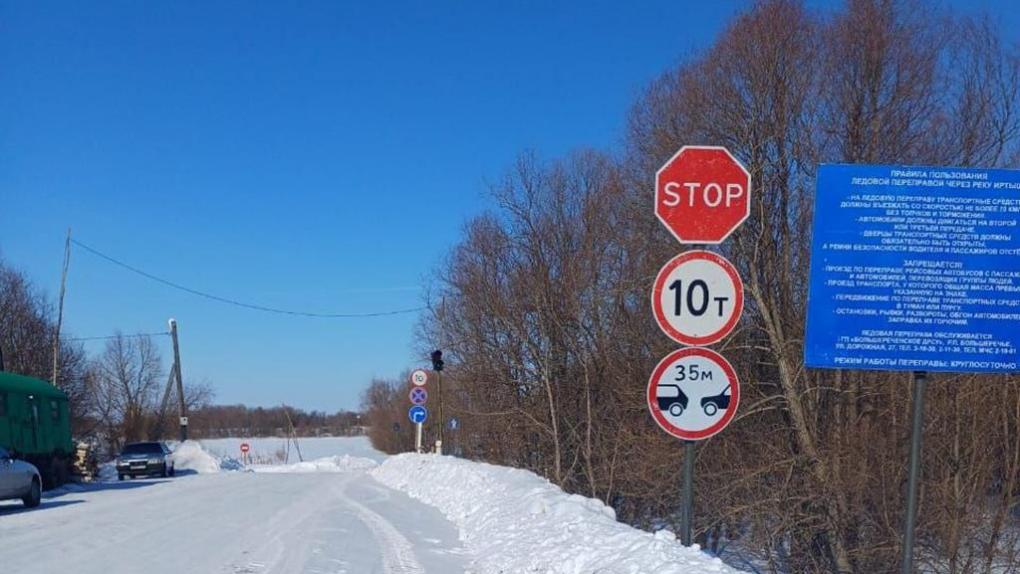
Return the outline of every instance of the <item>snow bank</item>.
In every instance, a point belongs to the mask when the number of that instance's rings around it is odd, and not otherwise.
[[[250,471],[268,473],[351,472],[368,470],[376,466],[376,460],[347,454],[333,455],[299,463],[274,465],[268,464],[257,464],[246,467],[242,462],[235,458],[209,452],[205,447],[204,442],[189,441],[177,445],[173,453],[175,468],[179,470],[191,470],[201,474],[225,471]]]
[[[617,522],[614,510],[597,500],[567,493],[531,472],[435,455],[402,454],[387,459],[370,473],[379,481],[437,508],[459,527],[461,538],[478,561],[476,565],[482,574],[506,572],[533,572],[545,574],[658,574],[737,573],[719,559],[711,557],[697,549],[684,547],[667,531],[651,534]]]
[[[286,465],[255,465],[250,468],[257,473],[277,473],[344,472],[362,471],[375,467],[377,463],[370,459],[345,455],[339,455]]]
[[[216,473],[221,471],[221,465],[219,460],[204,450],[198,442],[189,440],[182,443],[178,444],[173,452],[173,457],[175,470],[191,470],[201,474],[210,473]]]

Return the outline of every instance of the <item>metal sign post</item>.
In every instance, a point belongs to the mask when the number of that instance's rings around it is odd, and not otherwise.
[[[434,350],[430,356],[434,371],[436,375],[436,381],[438,389],[439,410],[438,411],[439,420],[438,431],[438,437],[435,444],[435,452],[441,456],[442,452],[445,420],[443,414],[442,372],[444,367],[444,363],[441,350]]]
[[[411,373],[410,377],[411,387],[408,397],[413,405],[408,412],[408,417],[411,423],[415,424],[415,452],[419,453],[423,453],[423,424],[426,420],[428,416],[428,412],[425,406],[428,398],[428,393],[426,388],[429,378],[427,372],[421,369],[417,369]]]
[[[693,503],[693,481],[694,471],[695,441],[684,441],[684,456],[683,479],[681,523],[681,541],[683,545],[688,546],[692,545]]]
[[[657,364],[647,386],[647,405],[654,420],[667,433],[684,441],[681,517],[681,542],[689,547],[693,541],[693,483],[697,441],[718,433],[733,420],[740,398],[739,380],[732,366],[719,354],[698,345],[713,345],[731,333],[739,321],[743,310],[743,284],[735,267],[721,255],[701,249],[703,244],[721,244],[749,217],[751,206],[751,181],[749,172],[727,149],[715,146],[684,146],[656,172],[655,214],[679,242],[693,247],[670,260],[659,272],[653,285],[651,305],[656,322],[668,337],[683,345],[693,345],[672,352]]]
[[[907,506],[903,555],[901,574],[912,574],[913,568],[913,553],[919,480],[922,443],[925,393],[927,382],[927,374],[923,371],[915,371],[913,375],[914,383],[912,426]]]
[[[413,405],[408,412],[408,418],[416,427],[415,446],[416,452],[421,453],[422,451],[423,430],[422,426],[428,417],[428,411],[423,405]]]

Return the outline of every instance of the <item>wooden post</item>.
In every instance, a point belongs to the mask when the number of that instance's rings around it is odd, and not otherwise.
[[[69,267],[71,240],[71,228],[69,227],[67,233],[62,271],[61,282],[58,303],[58,314],[53,341],[53,351],[52,374],[51,382],[54,386],[58,386],[59,368],[60,334],[62,326],[63,307],[66,289],[66,281]]]
[[[174,356],[175,375],[179,401],[180,442],[186,441],[188,437],[187,409],[183,387],[180,357],[178,339],[176,319],[171,318],[169,321],[173,346]]]
[[[289,440],[293,440],[294,446],[299,458],[299,462],[303,462],[303,457],[301,453],[299,445],[297,440],[295,428],[292,421],[291,417],[289,415],[289,410],[287,406],[283,404],[284,413],[287,420],[288,425],[289,429],[288,434]]]

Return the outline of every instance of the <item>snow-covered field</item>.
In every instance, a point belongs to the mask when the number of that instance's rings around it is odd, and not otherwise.
[[[238,463],[240,438],[180,444],[175,452],[178,477],[74,486],[47,493],[40,508],[28,512],[15,503],[0,503],[0,561],[2,572],[31,573],[68,572],[106,574],[145,572],[259,574],[263,573],[512,574],[679,574],[736,572],[697,550],[683,548],[668,533],[648,534],[616,522],[611,509],[594,500],[567,494],[529,472],[431,455],[402,455],[389,458],[373,450],[364,437],[301,439],[302,463],[293,451],[289,464],[258,464],[244,469]],[[267,461],[283,446],[283,439],[246,440]]]
[[[297,438],[297,448],[291,443],[289,455],[289,463],[299,462],[298,448],[305,461],[342,454],[365,458],[378,462],[382,461],[386,455],[374,449],[366,437],[329,437],[325,438]],[[240,458],[240,445],[247,442],[251,449],[249,454],[255,460],[272,460],[278,458],[278,454],[287,452],[287,439],[271,437],[265,438],[241,439],[237,438],[209,439],[200,441],[204,449],[221,459],[227,457]]]

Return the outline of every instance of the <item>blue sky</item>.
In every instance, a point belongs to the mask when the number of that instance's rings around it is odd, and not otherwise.
[[[749,4],[745,1],[691,2],[310,2],[302,4],[234,2],[17,2],[0,0],[0,254],[53,296],[58,289],[64,234],[69,225],[78,240],[138,267],[203,291],[268,306],[336,313],[382,311],[420,306],[426,283],[470,217],[489,207],[485,182],[497,179],[523,149],[551,158],[583,145],[609,149],[620,143],[628,107],[647,82],[683,57],[709,44],[729,17]],[[65,331],[74,336],[161,331],[171,315],[179,320],[184,376],[210,381],[220,402],[326,409],[356,408],[359,394],[373,376],[394,377],[425,362],[416,353],[415,314],[381,318],[317,319],[281,316],[224,306],[134,276],[80,249],[72,254],[65,314]],[[1005,2],[978,2],[997,14],[1020,24]],[[99,352],[103,342],[88,342],[89,350]]]

